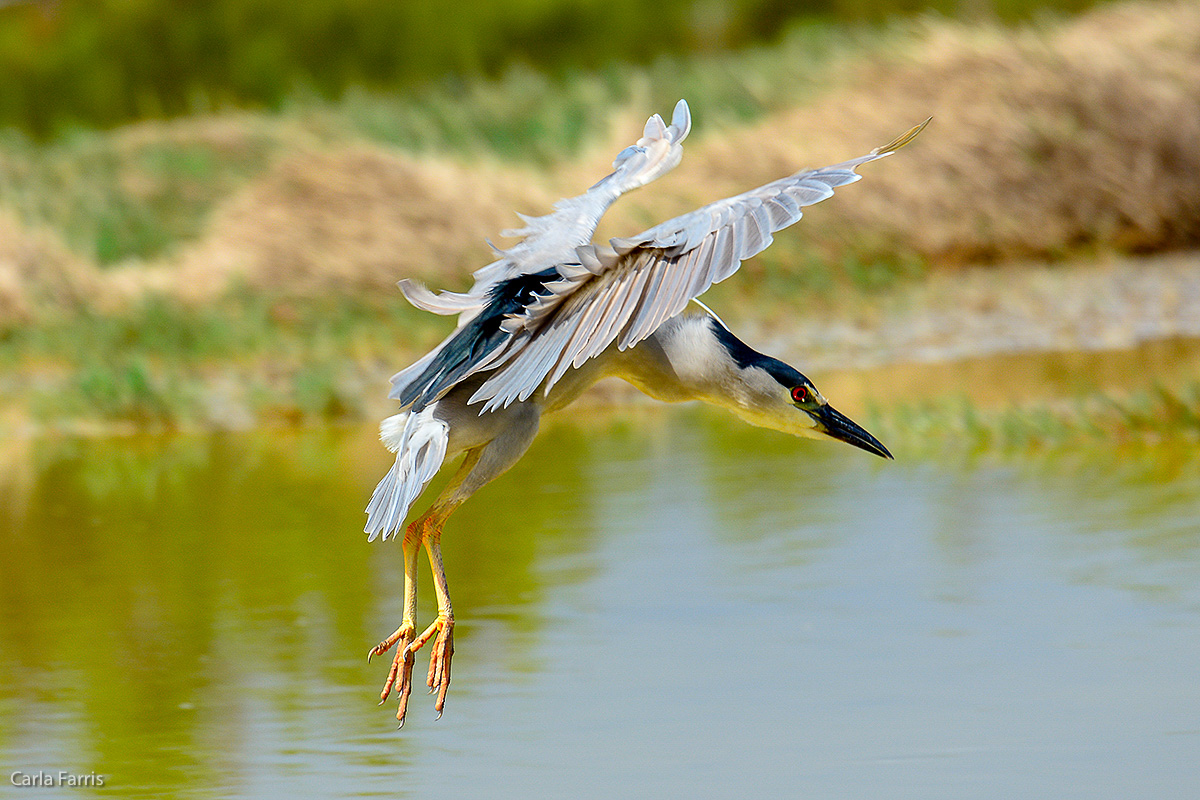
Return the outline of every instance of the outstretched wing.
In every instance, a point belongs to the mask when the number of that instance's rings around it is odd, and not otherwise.
[[[711,286],[735,273],[741,263],[770,246],[773,233],[800,220],[803,208],[832,196],[834,188],[859,180],[856,167],[887,156],[912,140],[928,124],[928,120],[900,137],[862,157],[825,168],[802,171],[740,195],[722,200],[661,224],[631,238],[610,240],[610,247],[588,244],[575,247],[575,260],[557,265],[560,279],[544,284],[544,290],[500,325],[508,338],[489,353],[485,368],[495,371],[470,398],[471,402],[486,402],[480,413],[526,399],[543,384],[547,393],[569,368],[578,367],[616,342],[621,350],[637,344]]]
[[[409,302],[423,310],[445,315],[465,314],[464,322],[487,305],[489,292],[502,282],[524,275],[532,274],[574,259],[575,248],[590,243],[600,219],[615,200],[626,192],[651,182],[675,167],[682,158],[682,143],[690,131],[691,121],[689,106],[682,98],[675,106],[669,127],[657,113],[649,118],[638,141],[618,154],[613,163],[613,171],[579,196],[556,201],[552,214],[536,217],[518,214],[525,224],[522,228],[502,231],[501,236],[521,238],[518,243],[508,249],[496,249],[498,260],[474,272],[475,284],[467,293],[444,292],[436,294],[411,281],[401,281],[401,288]]]

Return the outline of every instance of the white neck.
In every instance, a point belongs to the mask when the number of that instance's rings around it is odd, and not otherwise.
[[[714,325],[721,324],[705,311],[691,307],[682,314],[666,322],[652,335],[613,363],[611,373],[619,375],[650,396],[666,402],[699,400],[727,409],[750,424],[803,436],[814,424],[812,418],[789,402],[787,389],[766,370],[755,366],[741,366],[717,337]]]

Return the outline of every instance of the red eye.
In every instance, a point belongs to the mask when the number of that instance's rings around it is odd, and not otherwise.
[[[791,394],[793,400],[797,403],[804,403],[808,398],[808,390],[806,386],[801,385],[792,389]]]

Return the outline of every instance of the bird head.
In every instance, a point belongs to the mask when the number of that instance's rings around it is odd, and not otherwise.
[[[887,459],[894,458],[884,445],[862,427],[833,407],[805,375],[782,361],[755,351],[736,337],[716,317],[710,317],[707,328],[722,358],[702,359],[709,363],[724,363],[725,367],[716,369],[715,374],[721,376],[712,382],[717,388],[709,394],[709,401],[725,406],[750,424],[810,438],[833,438]]]
[[[873,454],[889,459],[894,458],[884,445],[862,427],[833,407],[820,393],[805,376],[792,370],[799,379],[786,382],[791,386],[780,384],[787,392],[787,402],[803,416],[801,435],[832,438],[852,445]]]

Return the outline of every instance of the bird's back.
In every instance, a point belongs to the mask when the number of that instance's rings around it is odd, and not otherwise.
[[[532,274],[520,275],[504,280],[492,287],[485,307],[443,343],[427,363],[417,362],[421,369],[411,373],[407,370],[394,377],[390,397],[399,400],[402,409],[411,406],[413,412],[419,412],[468,377],[481,371],[509,338],[502,326],[507,316],[518,313],[539,297],[548,294],[547,284],[560,278],[554,267]]]

